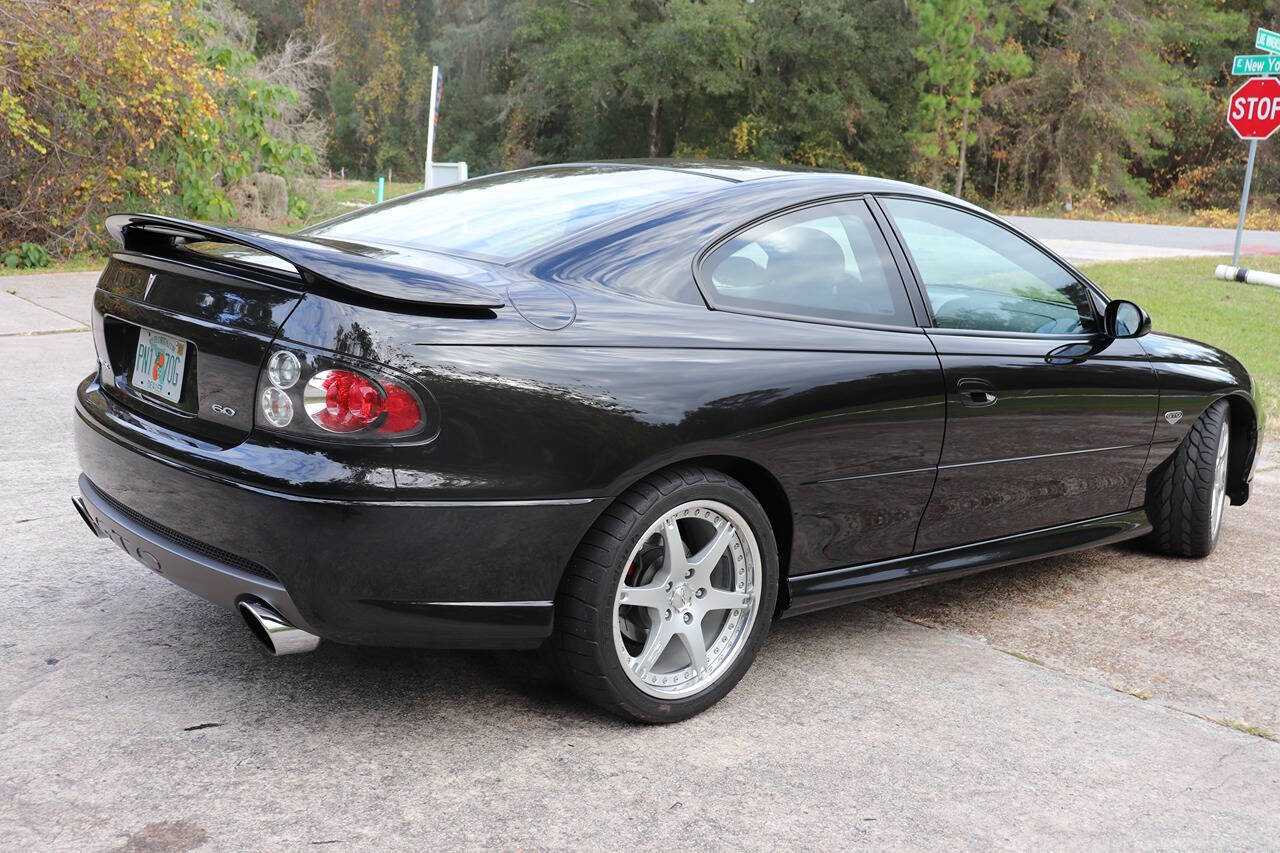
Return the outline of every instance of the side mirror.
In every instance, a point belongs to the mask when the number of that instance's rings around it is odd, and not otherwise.
[[[1140,306],[1128,300],[1116,299],[1107,304],[1104,315],[1104,331],[1107,336],[1114,338],[1136,338],[1147,334],[1151,329],[1151,318]]]

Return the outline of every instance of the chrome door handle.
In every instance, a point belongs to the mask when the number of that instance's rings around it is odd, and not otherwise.
[[[962,405],[977,408],[990,406],[997,402],[998,396],[996,389],[991,383],[980,379],[961,379],[957,384],[957,389]]]

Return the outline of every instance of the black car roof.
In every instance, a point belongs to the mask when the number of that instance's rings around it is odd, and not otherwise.
[[[789,181],[811,181],[816,184],[830,184],[837,181],[841,192],[857,193],[861,192],[902,193],[944,200],[967,207],[975,207],[963,200],[924,186],[886,178],[832,170],[744,161],[685,158],[653,158],[613,160],[581,161],[555,165],[588,167],[597,166],[646,168],[681,171],[734,183],[751,182],[770,179],[785,179]]]

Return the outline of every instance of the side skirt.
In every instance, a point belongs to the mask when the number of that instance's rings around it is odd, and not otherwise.
[[[787,617],[888,594],[1033,559],[1043,558],[1113,543],[1147,534],[1153,529],[1144,508],[972,544],[866,564],[791,577],[788,581],[791,605],[780,615]]]

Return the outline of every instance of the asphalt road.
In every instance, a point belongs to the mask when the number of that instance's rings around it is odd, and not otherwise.
[[[552,684],[535,655],[365,649],[323,644],[315,654],[274,660],[257,651],[237,618],[164,582],[85,529],[68,504],[77,473],[71,441],[71,388],[93,365],[92,341],[78,326],[93,276],[1,280],[0,311],[0,385],[7,419],[0,444],[0,589],[0,845],[7,849],[186,849],[502,847],[506,848],[1031,847],[1193,849],[1280,848],[1280,744],[1209,721],[1211,717],[1274,725],[1279,721],[1280,561],[1271,537],[1280,503],[1280,468],[1271,454],[1252,503],[1227,513],[1220,551],[1201,562],[1161,560],[1121,547],[1043,561],[925,591],[779,622],[756,666],[727,700],[697,719],[669,727],[630,726],[587,707]]]
[[[1164,257],[1230,255],[1234,246],[1235,230],[1231,229],[1025,217],[1008,217],[1010,222],[1045,243],[1064,257],[1075,263]],[[1242,254],[1280,254],[1280,232],[1246,231],[1242,243]]]

